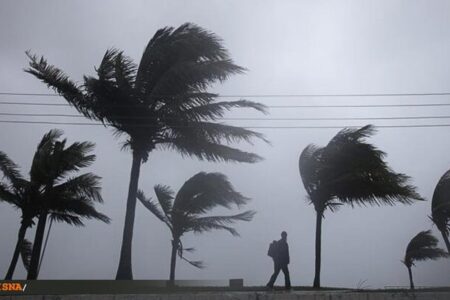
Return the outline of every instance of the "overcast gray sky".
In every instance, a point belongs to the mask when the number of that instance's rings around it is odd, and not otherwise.
[[[386,93],[450,92],[450,1],[360,1],[180,1],[105,1],[95,0],[71,1],[43,0],[39,1],[1,0],[0,7],[0,91],[49,93],[44,85],[22,70],[28,65],[24,50],[44,55],[52,63],[66,71],[74,80],[81,81],[83,74],[93,74],[107,48],[116,46],[137,61],[147,43],[158,28],[193,22],[215,33],[222,38],[236,63],[249,71],[211,90],[223,94]],[[183,158],[175,152],[153,152],[141,170],[140,187],[153,197],[153,185],[160,183],[178,190],[185,180],[200,171],[218,171],[227,175],[238,191],[253,199],[248,207],[258,212],[253,221],[236,225],[242,238],[235,238],[225,232],[185,236],[184,245],[198,248],[190,257],[204,260],[208,267],[200,271],[180,261],[177,266],[177,279],[215,279],[244,278],[246,284],[265,284],[274,268],[267,254],[268,244],[284,230],[288,231],[291,256],[291,276],[294,285],[311,285],[314,273],[314,248],[315,214],[313,207],[308,205],[298,169],[298,157],[303,148],[310,143],[325,145],[339,129],[260,129],[273,144],[241,145],[242,149],[253,150],[266,159],[258,164],[218,164]],[[401,262],[407,243],[419,231],[431,228],[444,248],[440,234],[429,221],[430,205],[428,201],[410,206],[382,207],[346,207],[334,214],[327,212],[323,225],[322,264],[322,285],[356,287],[359,281],[366,280],[364,286],[375,288],[408,284],[407,270]],[[101,177],[105,204],[98,208],[113,219],[110,225],[86,221],[86,228],[74,228],[61,223],[53,227],[40,275],[41,279],[114,279],[118,262],[131,160],[131,154],[120,150],[120,140],[114,139],[111,130],[101,127],[61,126],[70,141],[92,141],[96,143],[97,161],[90,169]],[[422,195],[430,200],[437,181],[450,166],[450,145],[447,127],[430,128],[381,128],[371,141],[388,154],[387,160],[395,171],[409,174]],[[138,203],[133,250],[134,279],[166,279],[169,273],[170,237],[167,228]],[[450,108],[403,108],[309,109],[270,109],[270,117],[361,117],[439,115],[450,115]],[[52,125],[1,124],[0,149],[5,152],[27,172],[37,143]],[[366,104],[447,102],[449,97],[361,98],[325,98],[303,99],[274,97],[260,100],[268,105],[313,104]],[[16,240],[20,213],[0,202],[0,272],[6,272]],[[450,261],[441,261],[418,263],[413,271],[417,286],[450,286]],[[246,126],[365,125],[364,121],[266,121],[234,121],[230,124]],[[64,107],[27,107],[2,105],[1,112],[74,113],[72,109]],[[63,99],[51,97],[14,97],[0,96],[0,101],[32,101],[65,103]],[[378,125],[409,124],[446,124],[446,120],[372,121]],[[252,111],[239,111],[229,116],[259,117]],[[20,262],[16,271],[17,279],[26,277]],[[62,117],[52,121],[68,121]]]

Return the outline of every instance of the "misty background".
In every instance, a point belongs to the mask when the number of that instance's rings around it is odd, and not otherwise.
[[[91,0],[71,1],[43,0],[39,1],[3,0],[0,5],[0,92],[50,93],[48,89],[34,77],[23,72],[28,62],[25,49],[44,56],[80,83],[84,74],[93,74],[105,51],[112,46],[124,50],[125,54],[138,61],[148,41],[159,28],[192,22],[220,36],[235,62],[248,69],[247,74],[236,76],[210,90],[225,95],[263,95],[448,92],[450,88],[450,1],[256,1],[142,1],[109,1]],[[141,167],[140,188],[153,197],[154,184],[170,185],[176,192],[188,178],[200,171],[224,173],[239,192],[253,200],[246,208],[256,210],[257,214],[252,222],[240,222],[236,226],[242,237],[236,239],[226,232],[185,235],[183,245],[198,249],[188,258],[204,260],[208,268],[199,271],[181,260],[177,265],[177,279],[217,279],[244,278],[245,285],[264,285],[273,271],[273,263],[266,253],[270,242],[279,238],[282,230],[287,231],[291,257],[290,271],[293,285],[312,285],[314,269],[315,210],[308,204],[298,168],[299,153],[310,143],[325,145],[340,129],[261,128],[256,130],[265,134],[272,144],[240,145],[241,149],[255,152],[264,157],[264,161],[254,164],[200,162],[169,151],[151,153],[149,161]],[[365,280],[364,287],[404,286],[408,284],[407,268],[401,263],[408,242],[417,232],[431,228],[444,248],[440,234],[429,219],[432,193],[441,175],[450,168],[450,152],[449,128],[381,128],[370,141],[388,154],[387,161],[394,170],[411,176],[420,194],[428,200],[408,206],[380,207],[344,207],[336,213],[326,212],[322,230],[322,286],[356,287],[361,280]],[[112,219],[111,225],[87,220],[85,229],[62,224],[53,225],[39,279],[114,279],[118,263],[132,156],[121,149],[121,140],[113,137],[112,130],[101,126],[61,126],[1,123],[0,150],[6,152],[27,173],[38,142],[44,133],[55,127],[63,129],[69,141],[91,141],[96,143],[97,160],[89,170],[102,177],[102,193],[105,203],[97,208]],[[171,237],[165,226],[138,202],[133,243],[133,270],[135,279],[167,279],[169,272]],[[450,114],[450,107],[400,107],[396,108],[270,108],[268,118],[311,117],[366,117],[443,115]],[[266,98],[247,98],[269,105],[446,103],[448,96],[421,97],[285,98],[275,96]],[[232,120],[226,123],[243,126],[322,126],[443,124],[449,121],[437,120],[323,121]],[[21,214],[0,201],[0,276],[6,273],[15,245]],[[450,260],[418,263],[413,271],[417,286],[450,286]],[[69,107],[48,107],[1,105],[1,111],[15,113],[77,113]],[[0,101],[67,103],[60,97],[0,96]],[[226,115],[230,117],[265,117],[252,111],[242,110]],[[37,121],[84,122],[83,118],[32,118]],[[20,261],[15,278],[27,277]],[[25,117],[2,117],[2,120],[31,120]],[[34,236],[34,228],[26,234],[29,239]]]

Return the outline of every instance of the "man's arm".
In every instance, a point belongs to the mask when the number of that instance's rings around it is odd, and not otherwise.
[[[289,264],[290,263],[289,248],[288,244],[286,244],[287,256],[287,263]]]

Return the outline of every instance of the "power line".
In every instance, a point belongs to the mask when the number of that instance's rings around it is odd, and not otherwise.
[[[348,128],[358,128],[362,126],[350,125],[352,126],[244,126],[244,128],[251,129],[341,129],[345,127]],[[72,122],[74,123],[66,122],[58,122],[36,121],[18,121],[14,120],[10,121],[0,120],[0,123],[26,124],[45,125],[68,125],[101,126],[111,126],[109,125],[105,125],[101,123],[80,123]],[[375,125],[376,128],[421,128],[444,127],[450,127],[450,124],[417,124],[415,125]],[[154,127],[150,125],[143,125],[137,124],[136,127]],[[187,126],[174,126],[177,127],[189,127]]]
[[[374,104],[352,105],[297,105],[265,106],[268,108],[275,108],[279,109],[286,108],[365,108],[388,107],[431,107],[450,106],[450,103],[427,103],[423,104]],[[0,105],[11,105],[34,106],[71,106],[73,105],[62,103],[51,103],[29,102],[0,102]],[[120,104],[116,105],[108,105],[114,107],[129,107],[130,105],[123,104],[123,105]]]
[[[450,115],[442,116],[409,116],[387,117],[322,117],[300,118],[241,118],[237,117],[233,118],[217,118],[223,120],[235,120],[258,121],[327,121],[350,120],[404,120],[427,119],[446,119],[450,118]],[[51,114],[29,113],[0,113],[0,116],[9,116],[32,117],[59,117],[82,118],[86,118],[82,115],[76,114]],[[146,117],[132,116],[115,116],[116,118],[137,119],[147,119]]]
[[[234,98],[238,97],[253,98],[289,98],[324,97],[399,97],[422,96],[449,96],[450,92],[424,92],[422,93],[372,93],[338,94],[220,94],[215,97],[220,98]],[[59,94],[51,93],[31,93],[9,92],[0,92],[0,95],[17,96],[60,96]],[[153,97],[178,97],[181,95],[153,95]]]

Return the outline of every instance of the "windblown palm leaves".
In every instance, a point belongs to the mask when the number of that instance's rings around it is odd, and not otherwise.
[[[414,263],[415,261],[436,260],[443,257],[448,257],[448,253],[441,249],[437,247],[438,241],[432,234],[430,230],[426,231],[423,231],[417,234],[408,244],[403,262],[408,270],[410,282],[410,288],[414,290],[414,284],[413,280],[411,267],[415,265]]]
[[[187,232],[201,233],[213,230],[225,230],[229,232],[234,236],[238,236],[238,233],[231,225],[237,221],[250,221],[255,213],[254,211],[246,211],[235,215],[227,216],[203,216],[216,207],[221,206],[230,209],[232,205],[236,205],[240,207],[246,204],[250,200],[234,190],[231,184],[223,174],[217,173],[206,173],[202,172],[195,175],[185,182],[176,195],[168,186],[156,185],[154,189],[157,201],[154,201],[146,197],[142,191],[139,191],[138,198],[146,208],[150,210],[155,216],[169,227],[172,235],[172,250],[170,272],[170,280],[174,281],[175,275],[176,255],[198,268],[203,268],[202,261],[191,261],[185,258],[184,252],[191,252],[194,248],[184,248],[181,241],[181,237]]]
[[[60,140],[62,132],[53,130],[44,135],[34,155],[30,172],[30,181],[25,180],[21,177],[17,167],[4,153],[0,153],[0,167],[6,179],[1,184],[1,192],[0,199],[10,203],[22,211],[22,220],[16,247],[6,278],[11,279],[20,253],[22,253],[23,260],[28,270],[28,279],[37,279],[41,254],[41,250],[46,224],[48,217],[55,221],[63,222],[77,226],[83,226],[83,219],[96,219],[108,223],[110,219],[96,210],[94,206],[96,202],[103,202],[100,194],[99,177],[91,173],[76,175],[79,170],[90,165],[95,159],[94,155],[89,154],[93,149],[93,144],[85,142],[81,143],[76,142],[66,147],[66,140]],[[29,252],[29,244],[24,242],[26,230],[34,224],[34,218],[38,218],[36,233],[31,254]]]
[[[265,107],[261,104],[245,100],[231,101],[216,101],[218,95],[207,91],[211,84],[224,81],[232,75],[242,73],[244,69],[234,64],[219,38],[212,33],[192,24],[187,23],[175,29],[168,27],[158,30],[148,44],[138,66],[120,51],[112,48],[106,52],[98,68],[96,77],[85,76],[83,86],[73,82],[59,69],[48,64],[45,59],[29,54],[30,66],[26,71],[34,75],[56,91],[87,118],[100,121],[114,128],[119,135],[124,134],[128,137],[125,145],[132,150],[133,158],[122,246],[117,279],[132,279],[131,251],[137,190],[141,163],[146,161],[150,152],[157,148],[162,149],[172,149],[186,156],[194,156],[203,160],[253,163],[261,159],[258,155],[238,150],[230,146],[231,143],[243,141],[248,142],[255,138],[264,139],[259,133],[239,127],[231,126],[215,122],[229,110],[235,108],[250,108],[265,113]]]
[[[384,161],[385,153],[379,150],[371,144],[366,142],[365,138],[370,137],[374,132],[374,126],[368,125],[358,129],[343,129],[324,147],[318,147],[314,145],[307,146],[300,155],[299,164],[300,173],[304,187],[317,213],[316,224],[316,254],[314,287],[320,288],[321,246],[321,232],[322,220],[325,210],[330,209],[333,213],[342,204],[359,205],[393,205],[397,203],[410,204],[415,200],[423,200],[415,190],[414,186],[408,184],[409,176],[393,172]]]
[[[432,201],[432,211],[431,218],[441,233],[446,245],[448,251],[450,254],[450,244],[449,240],[450,224],[450,169],[441,177],[434,191]]]

